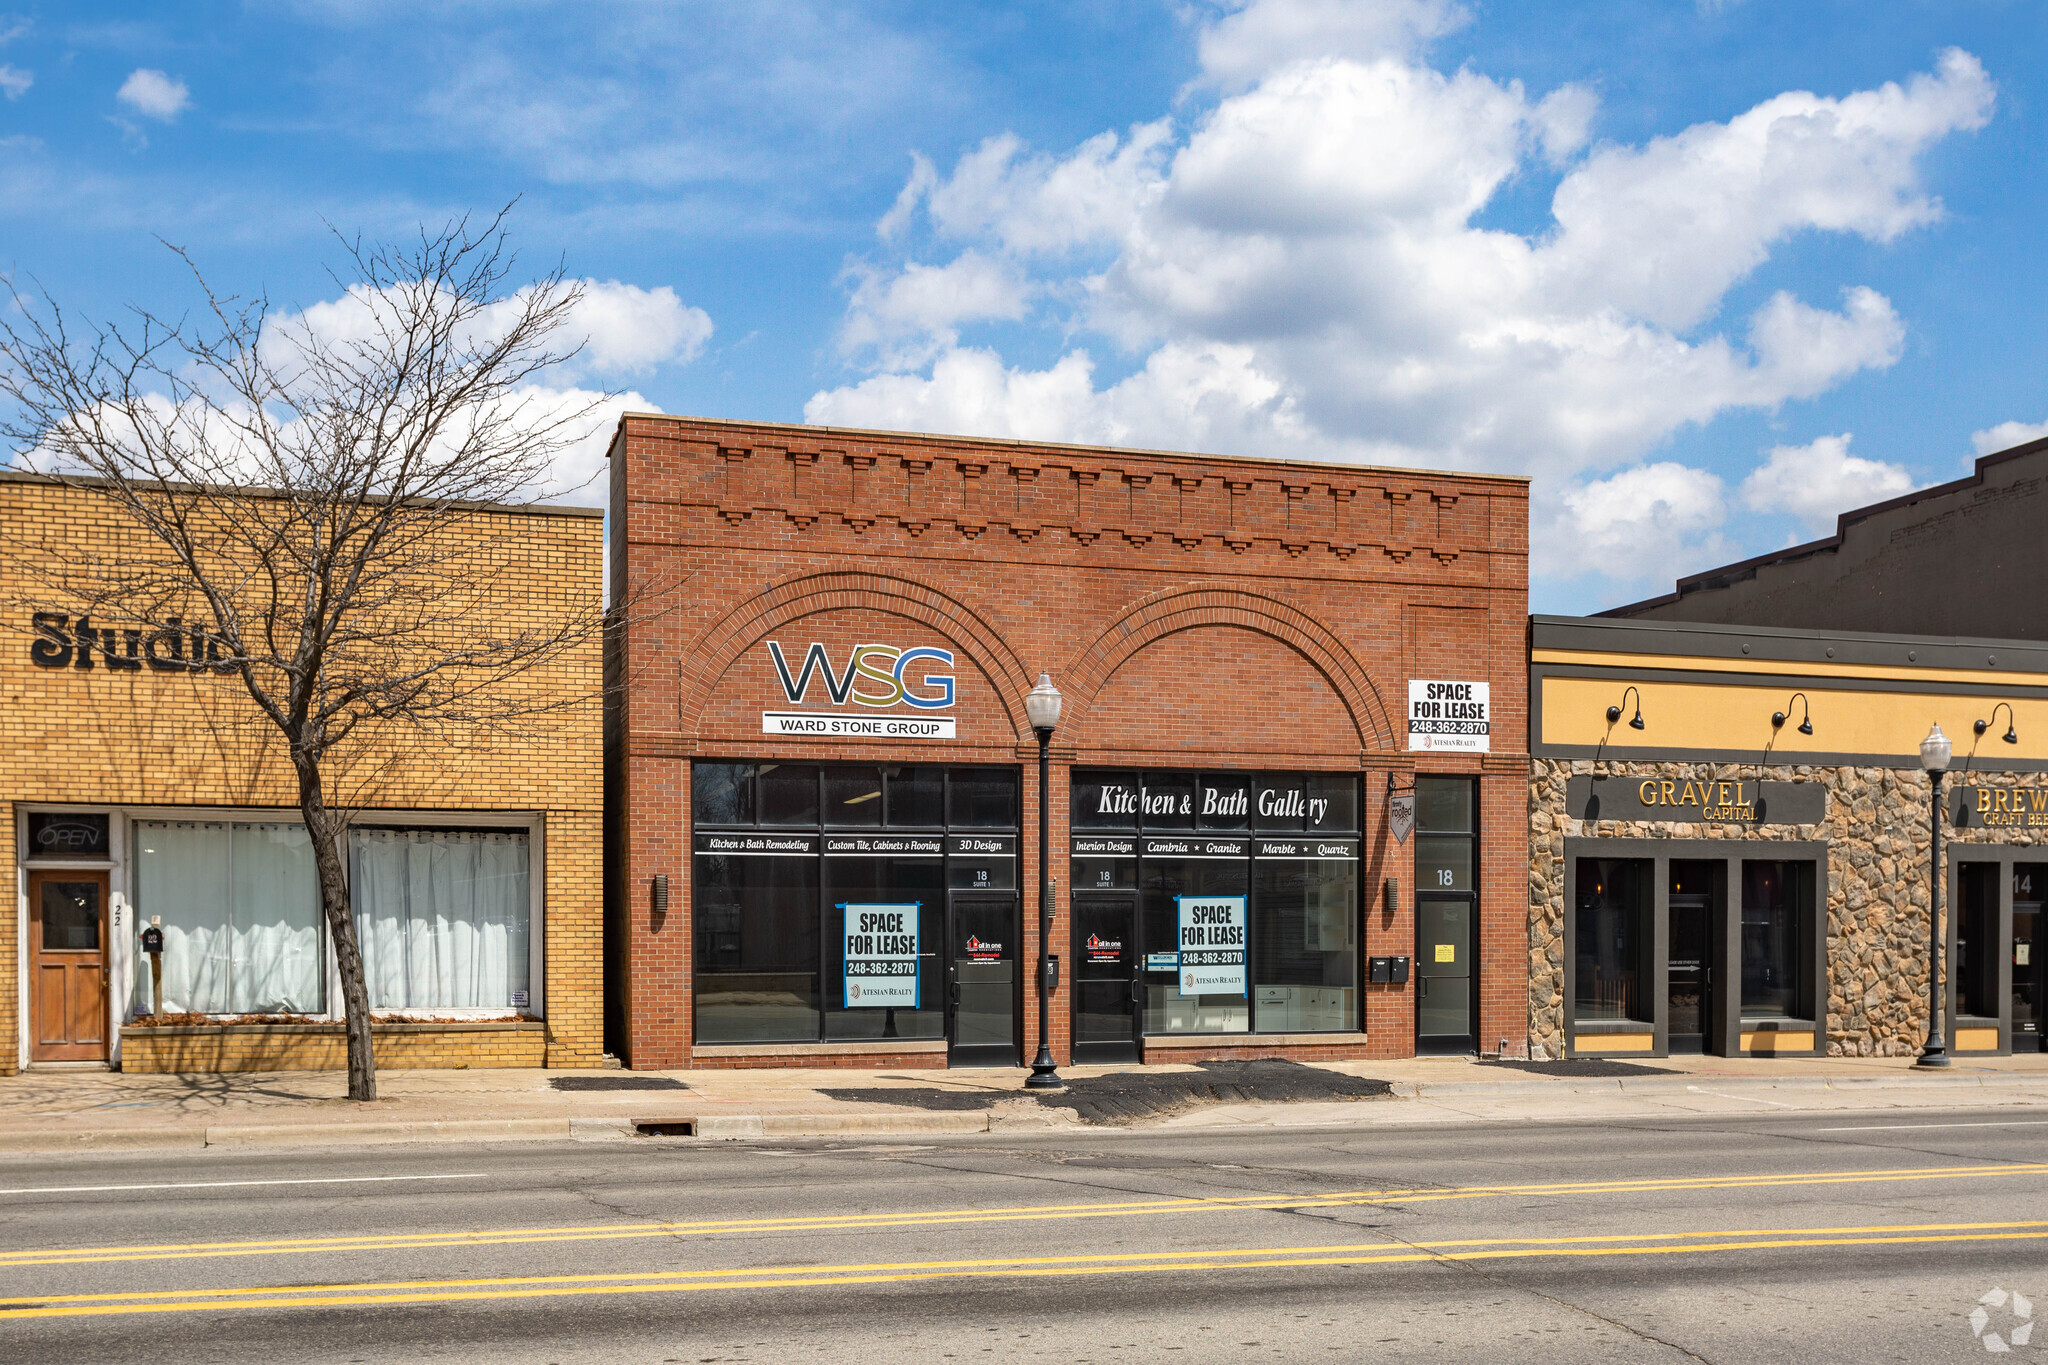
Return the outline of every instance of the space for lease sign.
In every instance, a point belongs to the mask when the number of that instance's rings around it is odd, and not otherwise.
[[[1490,753],[1490,683],[1438,680],[1409,680],[1408,747],[1409,751]]]
[[[919,902],[895,904],[840,903],[844,918],[844,999],[847,1009],[890,1007],[919,1009]]]
[[[1178,966],[1180,994],[1246,994],[1248,945],[1245,896],[1176,896],[1179,924]]]

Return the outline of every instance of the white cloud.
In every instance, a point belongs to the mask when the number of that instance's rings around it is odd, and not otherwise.
[[[0,94],[10,101],[19,99],[25,95],[33,84],[34,79],[33,72],[16,68],[10,65],[0,64]]]
[[[890,368],[916,368],[958,341],[958,324],[970,321],[1023,318],[1029,291],[1022,272],[1005,262],[968,250],[943,267],[909,262],[894,274],[885,274],[868,267],[855,267],[852,273],[859,281],[840,331],[840,348],[849,353],[874,353]]]
[[[128,76],[117,92],[118,100],[141,115],[164,122],[171,122],[191,105],[189,88],[185,82],[171,77],[159,69],[139,68]]]
[[[1439,71],[1422,56],[1427,40],[1463,18],[1450,5],[1256,0],[1213,20],[1203,33],[1205,67],[1222,91],[1204,114],[1098,133],[1062,155],[1036,151],[1011,134],[986,139],[944,173],[920,159],[882,225],[896,262],[857,267],[845,322],[851,358],[880,371],[812,397],[809,420],[1189,447],[1229,440],[1236,452],[1534,472],[1561,516],[1566,493],[1587,495],[1570,515],[1584,524],[1607,504],[1584,481],[1639,462],[1679,430],[1733,409],[1771,410],[1899,360],[1906,326],[1882,293],[1851,283],[1832,308],[1780,291],[1745,316],[1729,311],[1730,294],[1792,236],[1825,231],[1887,244],[1942,217],[1919,168],[1941,140],[1986,124],[1996,91],[1976,59],[1951,49],[1926,74],[1833,98],[1797,91],[1639,145],[1588,144],[1598,102],[1578,86],[1537,95],[1468,67]],[[1563,164],[1548,226],[1523,233],[1478,225],[1505,186],[1548,162]],[[978,318],[1017,319],[1018,299],[1065,351],[1036,369],[1014,366],[967,331]],[[1139,356],[1137,372],[1107,382],[1075,333],[1092,331]],[[1647,465],[1669,484],[1678,466]]]
[[[1387,54],[1408,55],[1434,38],[1462,27],[1470,18],[1463,5],[1444,0],[1258,0],[1251,4],[1241,0],[1199,33],[1198,55],[1206,78],[1227,88],[1242,88],[1284,66],[1300,61],[1332,58],[1369,59]]]
[[[1972,434],[1975,455],[1982,456],[1995,453],[2048,436],[2048,422],[2030,424],[2017,421],[2008,421]]]
[[[585,352],[578,358],[579,368],[602,374],[644,374],[661,363],[687,364],[698,356],[714,331],[712,320],[702,308],[684,304],[669,285],[649,290],[616,281],[584,280],[582,297],[572,314],[568,330],[589,337]]]
[[[1837,436],[1823,436],[1804,446],[1773,446],[1765,463],[1746,476],[1740,490],[1744,506],[1759,513],[1785,513],[1798,517],[1812,535],[1831,531],[1839,514],[1911,491],[1915,482],[1903,466],[1856,457],[1850,454],[1851,432]]]
[[[578,280],[583,294],[551,344],[562,350],[583,342],[583,350],[562,369],[569,376],[644,374],[660,364],[684,364],[696,358],[713,333],[713,322],[704,310],[683,303],[669,286],[646,289],[617,281]],[[298,333],[301,328],[330,343],[369,341],[377,336],[381,318],[389,315],[381,297],[360,286],[352,286],[344,296],[312,305],[298,313],[279,317],[270,325],[274,333]],[[523,305],[525,290],[519,295],[499,301],[480,316],[476,342],[510,324]]]
[[[1713,534],[1725,519],[1724,488],[1718,477],[1673,461],[1634,467],[1565,493],[1547,534],[1537,544],[1542,569],[1561,578],[1592,571],[1620,581],[1669,580],[1699,555],[1711,555],[1721,547]]]

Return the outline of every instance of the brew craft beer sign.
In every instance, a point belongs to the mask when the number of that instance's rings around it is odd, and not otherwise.
[[[1490,683],[1440,680],[1410,680],[1408,710],[1409,751],[1490,753]]]
[[[919,1008],[919,902],[900,904],[842,903],[844,930],[844,996],[846,1008]]]
[[[1951,797],[1954,825],[1959,828],[1979,827],[1984,828],[2048,829],[2048,788],[2002,788],[1962,786],[1955,789]]]
[[[1246,896],[1176,896],[1179,919],[1179,990],[1182,995],[1221,994],[1247,994],[1247,943]]]

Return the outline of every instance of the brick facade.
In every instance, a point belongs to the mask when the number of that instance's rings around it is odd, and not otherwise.
[[[623,418],[612,448],[612,590],[632,594],[608,664],[618,685],[606,733],[611,850],[608,924],[613,1043],[637,1069],[697,1065],[933,1064],[932,1053],[880,1056],[846,1046],[693,1049],[690,767],[696,759],[1007,765],[1022,777],[1023,962],[1037,956],[1037,746],[1022,699],[1043,669],[1067,699],[1052,749],[1051,845],[1055,876],[1067,880],[1068,771],[1076,766],[1362,773],[1362,955],[1414,953],[1413,849],[1386,833],[1387,779],[1421,772],[1478,776],[1481,789],[1479,1038],[1522,1040],[1527,1031],[1525,611],[1527,486],[1511,478],[634,415]],[[798,651],[821,642],[835,661],[862,642],[947,648],[957,656],[956,740],[944,742],[767,737],[761,713],[791,708],[765,650],[771,637]],[[1154,1061],[1252,1055],[1407,1056],[1414,1050],[1414,985],[1363,985],[1364,1033],[1155,1039]],[[1491,751],[1487,756],[1410,754],[1404,723],[1408,678],[1452,678],[1492,683]],[[1052,1008],[1052,1051],[1067,1059],[1071,982],[1064,980]],[[1037,1048],[1036,1005],[1026,1004],[1023,1056]],[[651,888],[658,874],[671,886],[667,914],[654,912]],[[1069,933],[1063,892],[1053,920],[1055,946]],[[1388,877],[1401,886],[1395,910],[1380,895]]]
[[[0,1074],[10,1073],[32,1054],[26,1028],[33,994],[25,958],[30,870],[17,847],[28,809],[51,805],[92,807],[132,816],[176,818],[183,809],[296,820],[296,787],[275,730],[257,714],[238,679],[227,675],[135,669],[37,667],[31,660],[31,612],[77,612],[50,586],[55,563],[88,553],[118,562],[152,553],[125,516],[96,493],[30,476],[0,473],[0,746],[0,863],[17,872],[17,911],[0,917]],[[514,680],[515,686],[582,701],[504,732],[423,734],[399,728],[362,746],[342,778],[367,817],[382,811],[428,817],[449,812],[539,817],[531,845],[541,876],[541,1023],[527,1028],[407,1031],[379,1037],[378,1052],[399,1065],[600,1065],[603,1051],[601,647],[594,641],[567,658]],[[589,609],[601,593],[602,520],[596,512],[480,510],[460,528],[499,569],[492,620],[539,619],[571,602]],[[127,1029],[118,1037],[139,1069],[339,1066],[338,1025],[229,1030],[200,1024],[197,1029]],[[125,867],[107,868],[113,898],[133,898]]]

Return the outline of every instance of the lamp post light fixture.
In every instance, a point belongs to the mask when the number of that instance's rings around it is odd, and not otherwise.
[[[1929,941],[1929,1026],[1927,1038],[1916,1065],[1924,1067],[1947,1067],[1950,1063],[1946,1050],[1941,1011],[1941,971],[1942,959],[1940,927],[1941,895],[1941,798],[1942,778],[1952,754],[1952,744],[1936,723],[1920,745],[1921,764],[1931,777],[1930,932]]]
[[[1049,744],[1061,715],[1063,697],[1046,672],[1042,671],[1038,680],[1024,698],[1027,719],[1037,736],[1039,748],[1039,843],[1038,860],[1040,865],[1038,984],[1039,1014],[1038,1045],[1026,1086],[1037,1090],[1063,1087],[1049,1044],[1049,1032],[1052,961],[1049,950],[1053,919],[1053,898],[1049,854],[1050,767]]]

